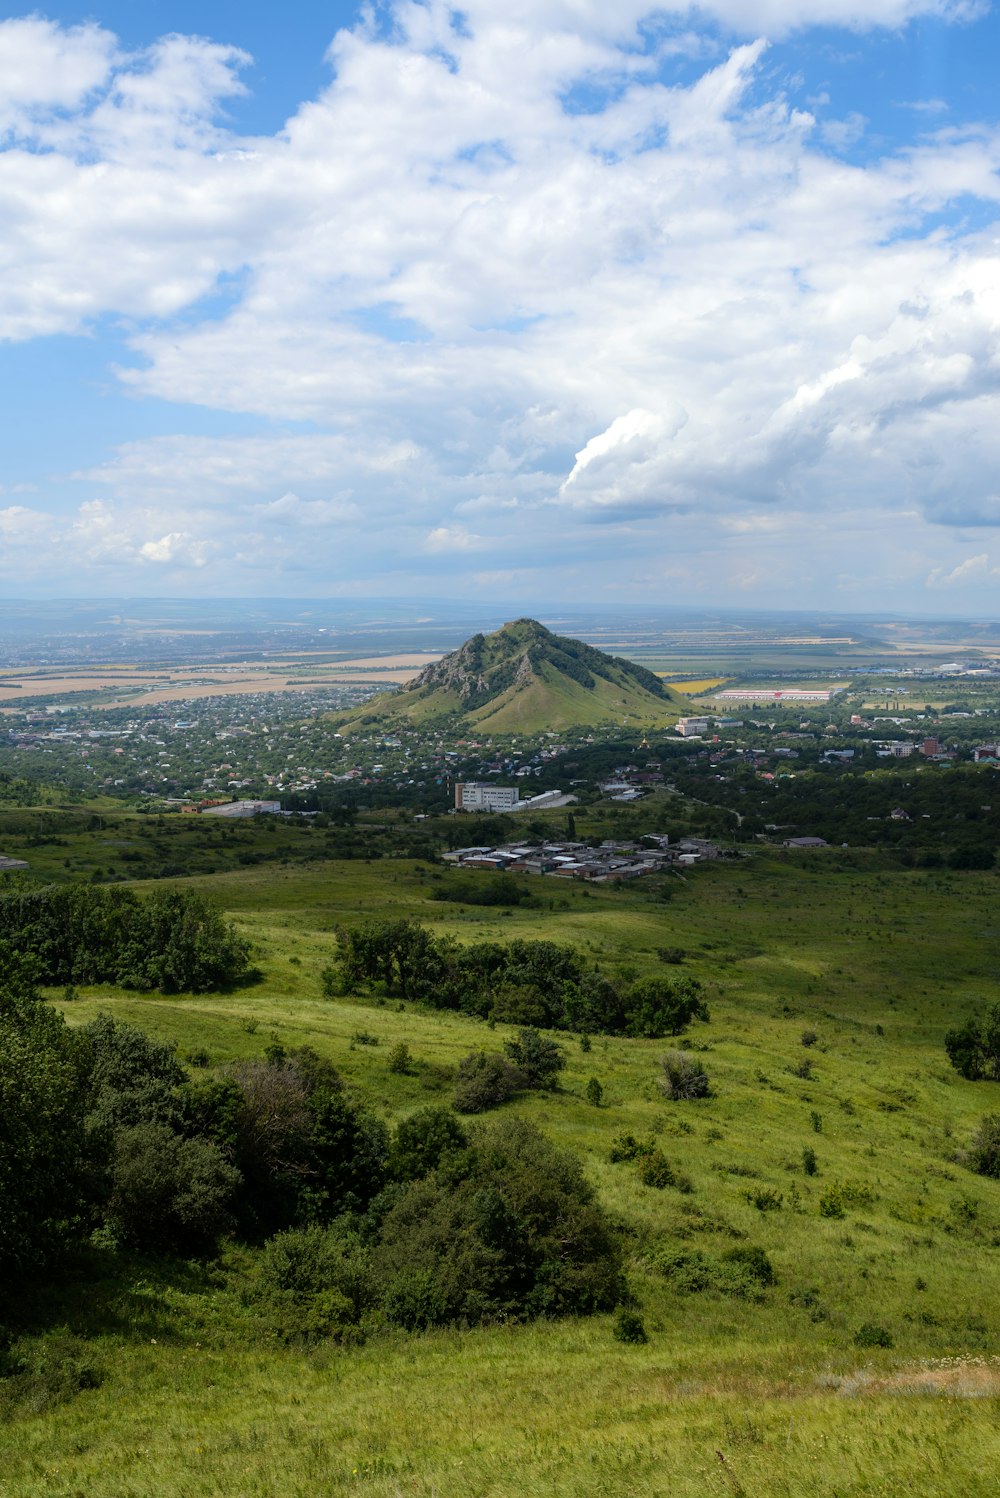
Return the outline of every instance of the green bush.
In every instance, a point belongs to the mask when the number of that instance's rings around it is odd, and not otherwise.
[[[875,1347],[890,1348],[894,1346],[894,1338],[888,1329],[881,1324],[870,1322],[866,1322],[860,1326],[854,1335],[853,1340],[856,1346],[864,1348],[871,1348]]]
[[[408,1046],[403,1042],[398,1042],[391,1048],[386,1066],[390,1073],[397,1075],[410,1075],[413,1070],[413,1062]]]
[[[658,1148],[639,1157],[638,1168],[639,1180],[645,1185],[659,1190],[676,1184],[675,1173],[666,1158]]]
[[[688,1052],[672,1051],[661,1059],[662,1076],[659,1083],[660,1089],[664,1096],[672,1100],[693,1100],[709,1096],[709,1080],[703,1064]]]
[[[1000,1178],[1000,1115],[987,1115],[982,1118],[972,1139],[967,1155],[968,1165],[978,1174],[993,1178]]]
[[[312,1226],[278,1233],[262,1246],[247,1297],[259,1307],[269,1327],[285,1341],[326,1339],[358,1341],[357,1329],[366,1313],[377,1303],[378,1289],[367,1250],[352,1239],[339,1237],[333,1230]]]
[[[389,1173],[397,1180],[406,1181],[418,1179],[436,1168],[447,1153],[465,1149],[468,1144],[468,1135],[449,1108],[429,1107],[419,1110],[398,1123],[389,1153],[388,1162]]]
[[[524,1078],[524,1085],[530,1088],[553,1088],[556,1084],[557,1073],[566,1067],[566,1054],[559,1045],[545,1037],[535,1028],[527,1027],[519,1030],[515,1038],[504,1043],[504,1052]]]
[[[525,1086],[524,1076],[512,1062],[499,1053],[482,1051],[470,1053],[459,1062],[454,1102],[457,1112],[469,1114],[480,1113],[498,1106],[509,1099]]]
[[[164,1123],[147,1122],[119,1130],[115,1138],[111,1169],[111,1194],[106,1210],[109,1223],[122,1241],[147,1251],[190,1252],[208,1251],[233,1225],[232,1205],[241,1181],[240,1174],[207,1139],[183,1139]]]
[[[613,1330],[614,1339],[628,1345],[641,1345],[648,1343],[648,1336],[642,1319],[637,1313],[622,1306],[616,1314]]]
[[[576,1160],[522,1120],[511,1118],[477,1130],[466,1152],[449,1152],[436,1170],[397,1193],[382,1219],[373,1259],[384,1288],[383,1303],[389,1320],[410,1327],[609,1310],[619,1303],[624,1289],[619,1248]]]
[[[609,1159],[613,1164],[635,1160],[652,1153],[655,1148],[654,1140],[638,1141],[633,1135],[627,1133],[618,1136],[613,1142],[609,1154]]]
[[[588,1103],[595,1107],[600,1107],[603,1101],[604,1091],[602,1084],[597,1077],[593,1076],[588,1079],[585,1090],[585,1096]]]

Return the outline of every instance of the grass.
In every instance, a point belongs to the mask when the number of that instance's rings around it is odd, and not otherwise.
[[[291,1350],[271,1343],[241,1299],[242,1252],[231,1248],[216,1266],[126,1266],[110,1256],[86,1295],[64,1285],[27,1318],[32,1328],[65,1325],[94,1352],[105,1381],[59,1406],[22,1409],[0,1438],[0,1495],[292,1494],[453,1495],[761,1494],[992,1494],[998,1451],[1000,1185],[973,1175],[955,1158],[983,1113],[1000,1110],[1000,1089],[959,1079],[942,1053],[943,1030],[996,995],[996,874],[899,872],[779,856],[703,867],[667,883],[669,902],[653,880],[613,891],[539,880],[540,906],[504,912],[431,901],[434,875],[425,865],[393,861],[250,867],[187,882],[210,889],[255,942],[262,982],[232,995],[162,998],[91,989],[64,1010],[74,1023],[106,1009],[222,1066],[271,1042],[315,1045],[388,1120],[450,1096],[450,1069],[468,1049],[499,1045],[509,1030],[364,995],[324,1000],[319,975],[335,954],[335,927],[374,915],[412,916],[461,940],[514,935],[567,941],[609,969],[696,974],[705,985],[713,1018],[688,1032],[713,1082],[710,1098],[669,1104],[656,1089],[658,1058],[670,1043],[559,1036],[569,1058],[558,1093],[530,1095],[513,1106],[579,1155],[602,1200],[623,1226],[633,1288],[650,1342],[625,1348],[613,1338],[611,1317],[418,1336],[382,1332],[360,1349]],[[763,1248],[777,1280],[757,1297],[687,1289],[654,1265],[664,1247],[714,1262],[736,1243]],[[644,1187],[633,1164],[609,1162],[610,1143],[622,1132],[652,1138],[693,1191]],[[403,1040],[417,1062],[412,1076],[388,1072],[388,1052]],[[865,1322],[886,1328],[892,1347],[856,1345]],[[660,966],[659,948],[684,949],[681,968]],[[584,1099],[590,1076],[605,1089],[601,1108]],[[823,1199],[839,1200],[843,1216],[824,1215]],[[805,1148],[816,1153],[816,1174],[803,1169]]]

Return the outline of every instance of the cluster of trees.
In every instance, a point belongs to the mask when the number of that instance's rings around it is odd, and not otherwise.
[[[649,1037],[678,1034],[694,1019],[709,1019],[700,983],[694,978],[653,976],[633,981],[616,980],[586,966],[573,950],[548,941],[480,942],[462,946],[450,938],[438,938],[414,921],[372,921],[339,933],[340,981],[350,991],[365,982],[390,995],[501,1022],[537,1027]],[[336,975],[331,971],[327,981],[333,984]]]
[[[23,956],[33,959],[36,981],[49,984],[113,983],[140,990],[204,992],[226,987],[250,974],[250,948],[248,942],[195,892],[168,890],[141,898],[129,889],[72,884],[59,887],[23,889],[0,897],[0,941],[8,942]]]
[[[210,1079],[191,1080],[170,1048],[105,1015],[75,1031],[32,990],[30,967],[6,948],[0,988],[0,1283],[18,1294],[96,1230],[123,1253],[200,1255],[230,1233],[263,1246],[251,1289],[276,1333],[284,1336],[362,1334],[365,1326],[387,1321],[407,1327],[614,1308],[623,1295],[620,1249],[576,1162],[529,1125],[513,1118],[468,1132],[448,1108],[425,1108],[390,1131],[378,1117],[348,1095],[335,1069],[309,1048],[285,1052],[279,1045]]]
[[[972,1016],[962,1026],[951,1029],[946,1034],[944,1044],[951,1064],[963,1076],[971,1080],[987,1079],[1000,1080],[1000,1003],[990,1006],[982,1017]]]

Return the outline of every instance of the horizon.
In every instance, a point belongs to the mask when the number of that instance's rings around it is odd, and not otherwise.
[[[1000,392],[1000,117],[995,88],[1000,12],[985,0],[705,0],[704,5],[515,0],[500,13],[485,1],[303,4],[286,17],[257,2],[62,0],[39,8],[0,7],[0,202],[4,215],[0,353],[7,419],[0,475],[0,583],[32,600],[281,598],[528,613],[681,609],[965,621],[994,616],[1000,601]]]

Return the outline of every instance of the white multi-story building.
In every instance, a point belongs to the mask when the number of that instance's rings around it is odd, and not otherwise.
[[[678,721],[676,727],[679,734],[684,737],[700,736],[708,732],[709,721],[708,717],[681,717]]]
[[[460,782],[455,785],[455,810],[503,812],[513,810],[519,803],[519,789],[490,783]]]

